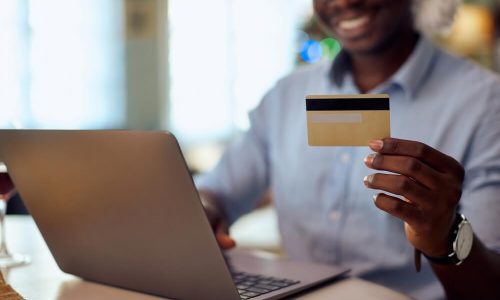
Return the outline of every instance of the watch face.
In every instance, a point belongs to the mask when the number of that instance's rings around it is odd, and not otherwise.
[[[460,224],[457,235],[456,240],[455,249],[454,249],[458,259],[463,261],[468,256],[471,250],[473,241],[473,235],[472,228],[469,222],[465,221]]]

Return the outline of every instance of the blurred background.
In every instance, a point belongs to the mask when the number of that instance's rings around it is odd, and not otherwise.
[[[278,78],[291,71],[296,66],[296,54],[305,37],[301,35],[300,27],[311,15],[310,0],[211,0],[11,0],[1,0],[0,5],[0,128],[126,129],[169,130],[175,133],[185,150],[193,170],[204,170],[215,160],[213,156],[220,151],[220,144],[248,126],[247,113]]]
[[[226,142],[248,127],[247,112],[253,108],[278,79],[300,65],[333,59],[341,48],[340,44],[320,31],[312,16],[311,0],[22,0],[1,0],[0,5],[0,128],[126,129],[171,130],[179,139],[191,169],[195,172],[207,171],[215,164]],[[461,3],[452,27],[432,36],[436,41],[451,51],[471,59],[494,71],[500,71],[500,0],[471,0]]]

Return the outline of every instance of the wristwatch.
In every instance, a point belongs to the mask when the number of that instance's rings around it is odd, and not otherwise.
[[[471,251],[474,237],[471,225],[470,224],[463,214],[457,213],[456,221],[453,226],[453,230],[450,237],[450,242],[452,242],[452,252],[445,256],[439,257],[435,257],[424,255],[427,259],[433,263],[437,264],[448,265],[460,265],[469,255]]]

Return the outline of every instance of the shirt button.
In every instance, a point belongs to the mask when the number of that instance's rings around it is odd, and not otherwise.
[[[342,153],[340,156],[340,158],[341,162],[345,164],[349,163],[351,159],[351,155],[348,153]]]
[[[340,220],[341,216],[342,215],[340,211],[336,210],[334,210],[330,212],[329,216],[331,221],[336,222]]]

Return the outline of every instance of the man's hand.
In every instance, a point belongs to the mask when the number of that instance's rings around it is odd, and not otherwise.
[[[464,177],[464,169],[455,159],[419,142],[389,138],[370,142],[369,146],[375,153],[365,157],[365,163],[369,168],[392,172],[396,174],[385,174],[377,173],[365,177],[364,182],[368,188],[378,189],[403,197],[399,198],[382,193],[374,196],[375,205],[380,209],[405,221],[405,232],[408,240],[415,248],[430,256],[443,256],[449,254],[450,250],[449,235],[455,219],[456,208],[461,196],[461,190]]]
[[[225,250],[233,248],[236,244],[234,240],[229,236],[229,227],[225,217],[220,207],[216,203],[213,196],[208,192],[204,191],[200,191],[199,193],[208,219],[213,230],[218,243],[221,248]]]

